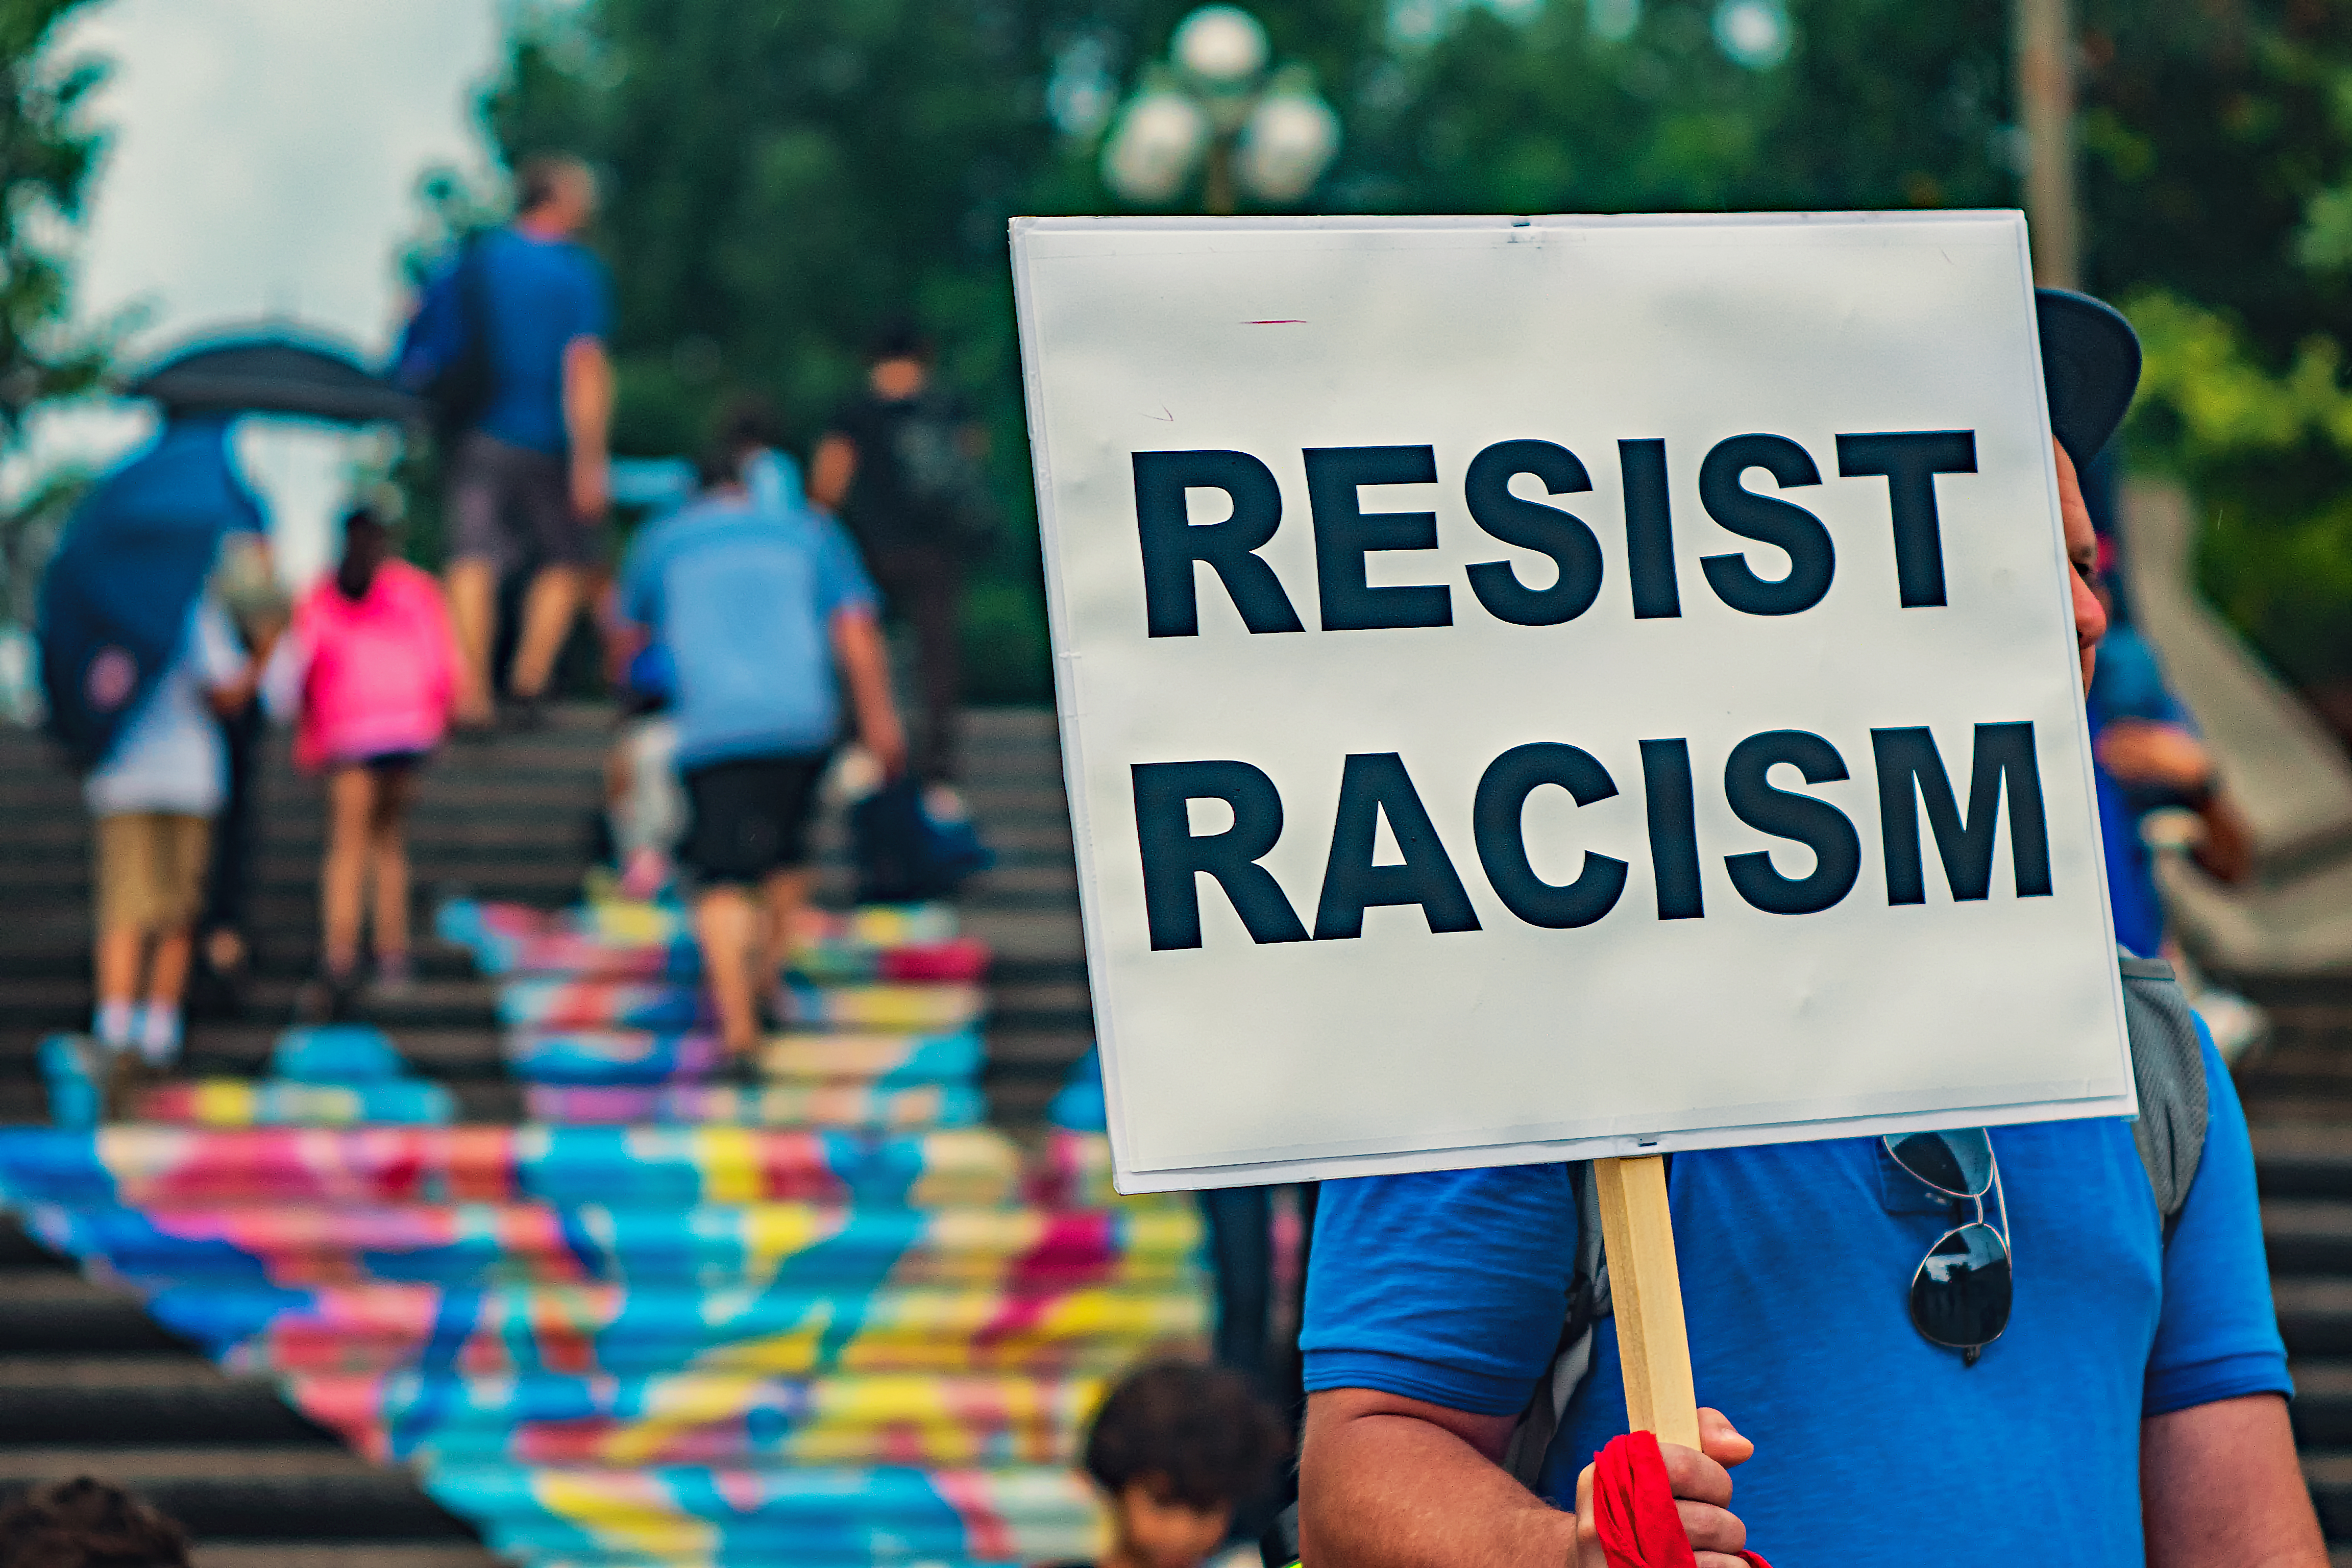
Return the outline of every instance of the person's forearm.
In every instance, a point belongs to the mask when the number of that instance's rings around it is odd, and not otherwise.
[[[2326,1568],[2329,1559],[2299,1467],[2284,1399],[2275,1394],[2259,1394],[2203,1405],[2143,1421],[2141,1486],[2147,1563],[2153,1568]]]
[[[604,459],[606,455],[614,397],[614,379],[610,363],[603,345],[594,339],[580,338],[567,345],[563,357],[562,406],[568,441],[574,458]]]
[[[1394,1415],[1368,1415],[1320,1420],[1309,1412],[1300,1495],[1302,1557],[1318,1568],[1566,1568],[1575,1546],[1575,1517],[1536,1498],[1461,1437],[1429,1422]]]
[[[834,637],[837,659],[850,700],[852,711],[862,735],[869,737],[895,724],[897,709],[890,690],[887,650],[877,625],[870,614],[854,613],[836,616]]]
[[[2251,826],[2228,792],[2216,787],[2209,795],[2199,814],[2206,830],[2203,837],[2192,850],[2192,858],[2206,873],[2227,885],[2243,881],[2252,872],[2254,852]]]

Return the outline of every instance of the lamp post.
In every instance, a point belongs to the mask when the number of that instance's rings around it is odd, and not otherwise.
[[[2075,101],[2073,65],[2074,38],[2068,0],[2016,0],[2012,14],[2012,51],[2019,123],[2026,138],[2025,195],[2036,283],[2069,289],[2081,287],[2081,218],[2075,185],[2074,126]]]
[[[1286,205],[1305,196],[1338,151],[1340,134],[1337,115],[1315,89],[1309,68],[1297,63],[1270,68],[1268,39],[1257,19],[1236,5],[1214,3],[1192,12],[1174,30],[1168,60],[1147,66],[1137,92],[1123,107],[1104,146],[1102,167],[1106,183],[1124,199],[1150,206],[1175,201],[1198,172],[1202,203],[1213,215],[1230,216],[1243,193],[1267,205]]]

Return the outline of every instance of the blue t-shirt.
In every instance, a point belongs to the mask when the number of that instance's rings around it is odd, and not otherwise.
[[[681,767],[752,757],[811,755],[824,751],[836,740],[843,717],[830,635],[835,617],[846,611],[872,611],[877,596],[854,545],[834,521],[806,510],[786,512],[761,508],[746,499],[705,498],[644,530],[632,544],[621,570],[621,607],[626,618],[651,630],[670,656]]]
[[[2108,890],[2118,942],[2143,956],[2155,956],[2162,944],[2167,921],[2154,876],[2151,854],[2140,833],[2140,823],[2150,808],[2171,798],[2163,792],[2135,791],[2114,778],[2101,763],[2094,766]],[[2102,641],[2086,701],[2095,747],[2108,723],[2121,719],[2175,725],[2195,731],[2194,721],[2169,689],[2153,648],[2132,626],[2117,626]]]
[[[509,226],[487,233],[477,241],[483,297],[487,310],[493,392],[476,428],[497,439],[549,454],[562,454],[569,446],[562,405],[562,363],[567,347],[576,339],[605,340],[609,330],[609,292],[603,267],[588,250],[572,241],[542,239]],[[465,333],[457,264],[429,288],[411,337],[420,342],[447,342],[444,353],[455,353]]]
[[[2095,759],[2094,775],[2105,875],[2116,942],[2138,956],[2156,957],[2162,944],[2166,924],[2164,910],[2155,879],[2152,855],[2140,832],[2140,813],[2134,810],[2125,788]],[[2093,721],[2094,745],[2103,726]]]
[[[2269,1290],[2246,1123],[2225,1069],[2207,1042],[2210,1126],[2202,1164],[2168,1244],[2126,1121],[2104,1118],[1993,1129],[2016,1272],[2012,1319],[1975,1367],[1921,1338],[1907,1316],[1907,1285],[1954,1211],[1886,1157],[1878,1140],[1842,1140],[1675,1154],[1669,1181],[1696,1393],[1758,1444],[1755,1458],[1732,1474],[1752,1547],[1780,1568],[1925,1561],[2137,1568],[2144,1563],[2138,1468],[2142,1417],[2248,1394],[2291,1391]],[[1332,1182],[1322,1185],[1302,1339],[1307,1388],[1370,1387],[1481,1415],[1517,1415],[1557,1345],[1579,1221],[1565,1165],[1541,1164]],[[1572,1505],[1576,1474],[1626,1422],[1614,1321],[1601,1321],[1592,1371],[1569,1407],[1545,1490]]]

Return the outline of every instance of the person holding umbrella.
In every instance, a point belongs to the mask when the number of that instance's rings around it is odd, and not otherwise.
[[[112,1055],[107,1072],[110,1104],[118,1110],[139,1079],[177,1059],[183,1037],[182,1008],[212,848],[211,822],[227,802],[231,759],[217,720],[244,710],[256,689],[256,663],[239,644],[219,586],[222,558],[248,554],[267,531],[265,513],[234,464],[230,439],[239,413],[272,413],[349,424],[414,419],[419,406],[334,348],[276,334],[212,340],[175,353],[123,390],[163,405],[165,422],[157,438],[100,482],[77,510],[41,582],[37,630],[50,731],[85,778],[85,799],[94,817],[94,1035]]]
[[[215,716],[238,711],[253,694],[252,672],[209,580],[225,538],[264,529],[262,511],[234,468],[228,447],[231,420],[218,413],[173,410],[156,441],[100,482],[77,510],[40,585],[37,631],[51,731],[85,774],[84,799],[93,817],[96,1005],[92,1031],[113,1058],[108,1077],[116,1100],[130,1080],[174,1060],[182,1042],[181,1009],[210,850],[211,822],[226,795],[227,757]]]

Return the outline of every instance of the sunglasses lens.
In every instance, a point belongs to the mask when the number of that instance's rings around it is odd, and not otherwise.
[[[1925,1184],[1951,1196],[1972,1198],[1983,1194],[1990,1184],[1993,1158],[1988,1132],[1981,1128],[1888,1136],[1883,1141],[1890,1154],[1904,1169]]]
[[[1911,1287],[1910,1310],[1918,1331],[1932,1342],[1954,1348],[1982,1346],[2000,1336],[2010,1318],[2012,1297],[2011,1267],[2008,1250],[1999,1233],[1989,1225],[1975,1222],[1949,1232],[1938,1241],[1919,1268]]]

